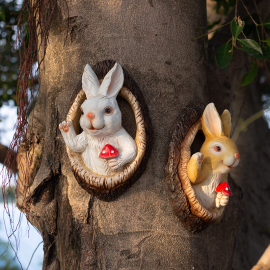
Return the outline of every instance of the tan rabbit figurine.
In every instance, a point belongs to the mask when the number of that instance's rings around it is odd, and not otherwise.
[[[188,164],[187,171],[188,169],[188,176],[191,182],[197,198],[203,207],[204,206],[207,210],[216,211],[220,206],[224,206],[228,203],[229,197],[228,195],[217,194],[216,189],[222,182],[227,182],[227,174],[239,164],[240,156],[236,144],[230,139],[231,125],[231,117],[228,110],[225,110],[220,117],[213,103],[209,103],[205,109],[202,118],[202,130],[205,136],[205,140],[199,152],[193,154]]]

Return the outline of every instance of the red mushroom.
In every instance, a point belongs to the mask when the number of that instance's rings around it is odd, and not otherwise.
[[[216,189],[216,192],[221,192],[223,196],[224,195],[229,195],[229,196],[233,194],[230,188],[228,183],[226,182],[221,183]]]
[[[119,151],[111,145],[110,144],[106,144],[103,149],[102,149],[100,154],[99,157],[103,159],[107,159],[112,158],[119,156]]]

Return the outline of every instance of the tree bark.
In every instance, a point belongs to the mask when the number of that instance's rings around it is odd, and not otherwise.
[[[62,22],[56,14],[50,34],[46,57],[40,71],[40,91],[37,103],[32,114],[28,130],[43,135],[42,154],[38,159],[33,180],[27,182],[30,191],[25,195],[19,183],[17,188],[18,205],[22,211],[26,212],[28,220],[41,232],[44,242],[44,256],[43,269],[231,269],[235,239],[240,220],[241,210],[240,190],[232,183],[233,189],[237,191],[231,198],[221,221],[213,224],[200,233],[192,233],[186,230],[173,211],[165,180],[165,166],[167,162],[171,128],[178,115],[189,103],[198,101],[206,103],[210,101],[206,84],[206,60],[202,40],[191,41],[201,33],[195,28],[206,25],[206,6],[204,1],[182,1],[112,0],[91,1],[81,0],[68,2],[70,21],[69,36],[65,43],[66,32],[67,12],[62,13]],[[81,188],[74,178],[65,150],[65,146],[57,125],[66,118],[72,94],[81,78],[84,66],[88,63],[92,65],[110,58],[118,62],[125,68],[142,90],[148,107],[154,130],[154,145],[146,170],[139,180],[122,195],[113,201],[107,202],[98,199]],[[119,100],[123,113],[123,126],[133,135],[135,130],[134,118],[128,106]],[[226,101],[220,99],[217,108],[226,107]]]

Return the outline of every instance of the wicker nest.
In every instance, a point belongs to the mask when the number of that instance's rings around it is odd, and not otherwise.
[[[204,229],[210,224],[222,216],[224,210],[224,206],[215,212],[211,212],[202,206],[196,197],[196,196],[187,172],[187,166],[191,156],[191,146],[194,141],[196,135],[201,128],[201,118],[205,105],[197,103],[199,104],[190,104],[181,112],[180,117],[173,128],[170,142],[168,162],[166,168],[167,177],[166,177],[173,206],[175,212],[182,222],[185,227],[192,232],[202,231]]]
[[[119,93],[130,105],[134,113],[137,128],[135,141],[137,146],[137,154],[135,160],[127,165],[124,170],[109,176],[99,175],[93,172],[85,166],[80,153],[75,153],[66,146],[66,149],[73,172],[79,184],[89,192],[105,200],[110,200],[117,196],[140,177],[145,167],[150,151],[150,146],[151,124],[148,115],[148,111],[141,92],[136,84],[127,73],[128,72],[124,71],[125,78],[123,87]],[[79,133],[80,105],[87,99],[80,82],[73,97],[70,108],[66,120],[72,122],[77,135]],[[92,68],[101,81],[115,63],[114,61],[103,61]]]

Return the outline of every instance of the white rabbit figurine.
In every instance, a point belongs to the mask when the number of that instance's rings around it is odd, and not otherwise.
[[[205,109],[202,118],[202,129],[205,136],[205,140],[199,152],[193,154],[188,164],[188,175],[194,190],[199,201],[206,209],[216,211],[221,206],[225,206],[228,202],[230,196],[226,193],[217,194],[216,188],[223,182],[227,182],[227,174],[239,164],[240,156],[236,144],[230,139],[231,123],[231,117],[228,110],[224,110],[223,114],[220,117],[213,103],[209,103]]]
[[[107,73],[101,85],[96,75],[88,63],[85,67],[82,79],[82,86],[87,98],[81,105],[81,112],[80,125],[83,130],[82,134],[76,135],[72,123],[64,121],[59,125],[60,130],[66,144],[72,151],[82,153],[82,158],[85,165],[93,172],[100,175],[112,175],[119,171],[123,170],[126,165],[135,159],[137,152],[137,147],[135,141],[126,131],[122,126],[121,121],[121,112],[117,103],[116,98],[123,85],[124,80],[124,76],[122,68],[119,63],[115,63],[114,67]],[[105,153],[104,148],[108,146],[116,149],[115,150],[119,156],[106,159],[100,158],[101,151]]]

